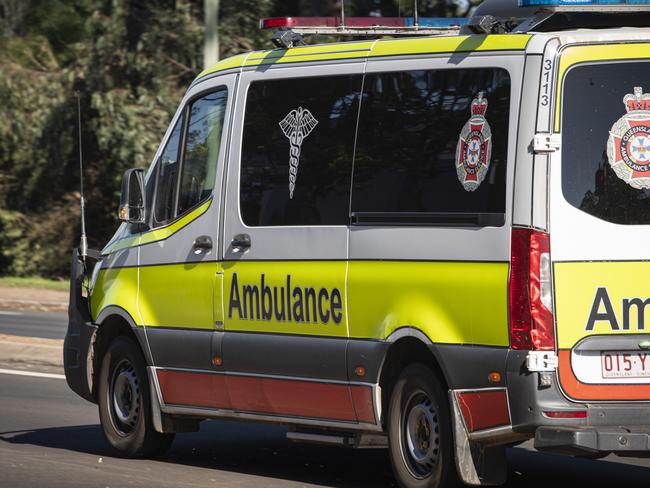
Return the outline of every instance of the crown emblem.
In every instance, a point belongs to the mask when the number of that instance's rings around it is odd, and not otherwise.
[[[635,111],[639,110],[650,111],[650,93],[643,93],[642,87],[634,87],[634,94],[627,94],[624,98],[624,103],[628,112]]]
[[[627,112],[615,122],[610,130],[607,146],[607,155],[610,165],[617,176],[635,189],[650,189],[650,93],[643,93],[642,87],[634,87],[633,93],[625,95],[623,101]]]
[[[484,97],[484,92],[479,92],[470,105],[471,117],[462,128],[456,148],[456,168],[458,179],[465,190],[469,192],[475,191],[484,180],[489,168],[492,149],[491,128],[485,116],[487,110],[488,102]]]
[[[488,105],[488,101],[484,97],[484,92],[479,92],[476,99],[473,100],[471,106],[471,115],[485,116],[487,109]]]

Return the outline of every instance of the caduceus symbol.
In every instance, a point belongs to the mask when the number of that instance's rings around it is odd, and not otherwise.
[[[290,142],[289,186],[289,197],[292,199],[297,177],[301,147],[303,141],[312,131],[317,126],[318,122],[309,110],[300,107],[289,112],[279,124],[283,132]]]

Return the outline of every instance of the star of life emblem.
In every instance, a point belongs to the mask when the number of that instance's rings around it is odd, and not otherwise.
[[[480,186],[488,172],[492,150],[491,137],[491,128],[485,117],[488,101],[484,97],[484,92],[479,92],[476,98],[471,102],[471,116],[462,129],[457,145],[456,154],[456,166],[457,176],[464,189],[469,192],[474,191]]]
[[[290,145],[289,172],[289,198],[292,199],[295,188],[298,170],[302,142],[312,131],[316,126],[319,123],[309,110],[300,107],[290,111],[279,123],[280,127],[285,135],[289,139]]]
[[[627,94],[623,100],[627,113],[615,122],[610,131],[607,147],[607,154],[609,163],[617,176],[633,188],[640,189],[650,189],[650,93],[643,93],[642,87],[634,87],[634,94]]]

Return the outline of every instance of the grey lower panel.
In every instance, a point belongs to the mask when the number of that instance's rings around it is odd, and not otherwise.
[[[348,344],[348,375],[351,381],[359,381],[373,383],[378,383],[382,365],[389,347],[390,343],[380,341],[366,340],[350,340]],[[360,366],[365,368],[365,376],[360,377],[355,373],[355,369]]]
[[[505,386],[505,374],[508,349],[504,347],[498,347],[463,345],[433,344],[429,346],[436,358],[451,389],[495,388]],[[501,383],[491,383],[488,379],[489,372],[500,372],[503,378]]]
[[[209,370],[215,369],[212,363],[213,356],[219,352],[221,332],[211,330],[193,329],[182,329],[151,327],[146,327],[146,334],[151,350],[154,365],[158,367]]]
[[[348,381],[348,375],[346,365],[346,350],[348,342],[346,338],[332,338],[278,334],[226,332],[223,345],[224,355],[224,369],[230,372],[312,378],[327,380]]]

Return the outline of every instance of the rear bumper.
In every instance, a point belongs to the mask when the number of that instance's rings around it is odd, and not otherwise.
[[[639,456],[647,456],[650,451],[650,428],[633,430],[628,428],[616,427],[586,427],[540,427],[536,430],[534,444],[535,448],[539,450],[571,455],[582,455],[605,452],[615,453],[620,455]]]
[[[650,404],[637,402],[617,403],[587,403],[570,401],[561,392],[556,374],[552,374],[552,380],[550,386],[539,386],[539,373],[528,372],[525,366],[527,352],[509,350],[507,362],[507,381],[509,405],[513,431],[535,439],[535,447],[540,450],[573,455],[580,455],[609,452],[630,455],[645,455],[650,452]],[[550,418],[547,412],[568,412],[583,411],[586,418]]]
[[[66,380],[72,390],[86,400],[96,402],[93,390],[92,372],[93,374],[92,359],[90,351],[96,329],[90,316],[87,298],[82,295],[82,286],[84,277],[83,268],[77,249],[74,249],[72,256],[70,290],[70,298],[68,312],[69,321],[64,343],[63,355]]]

